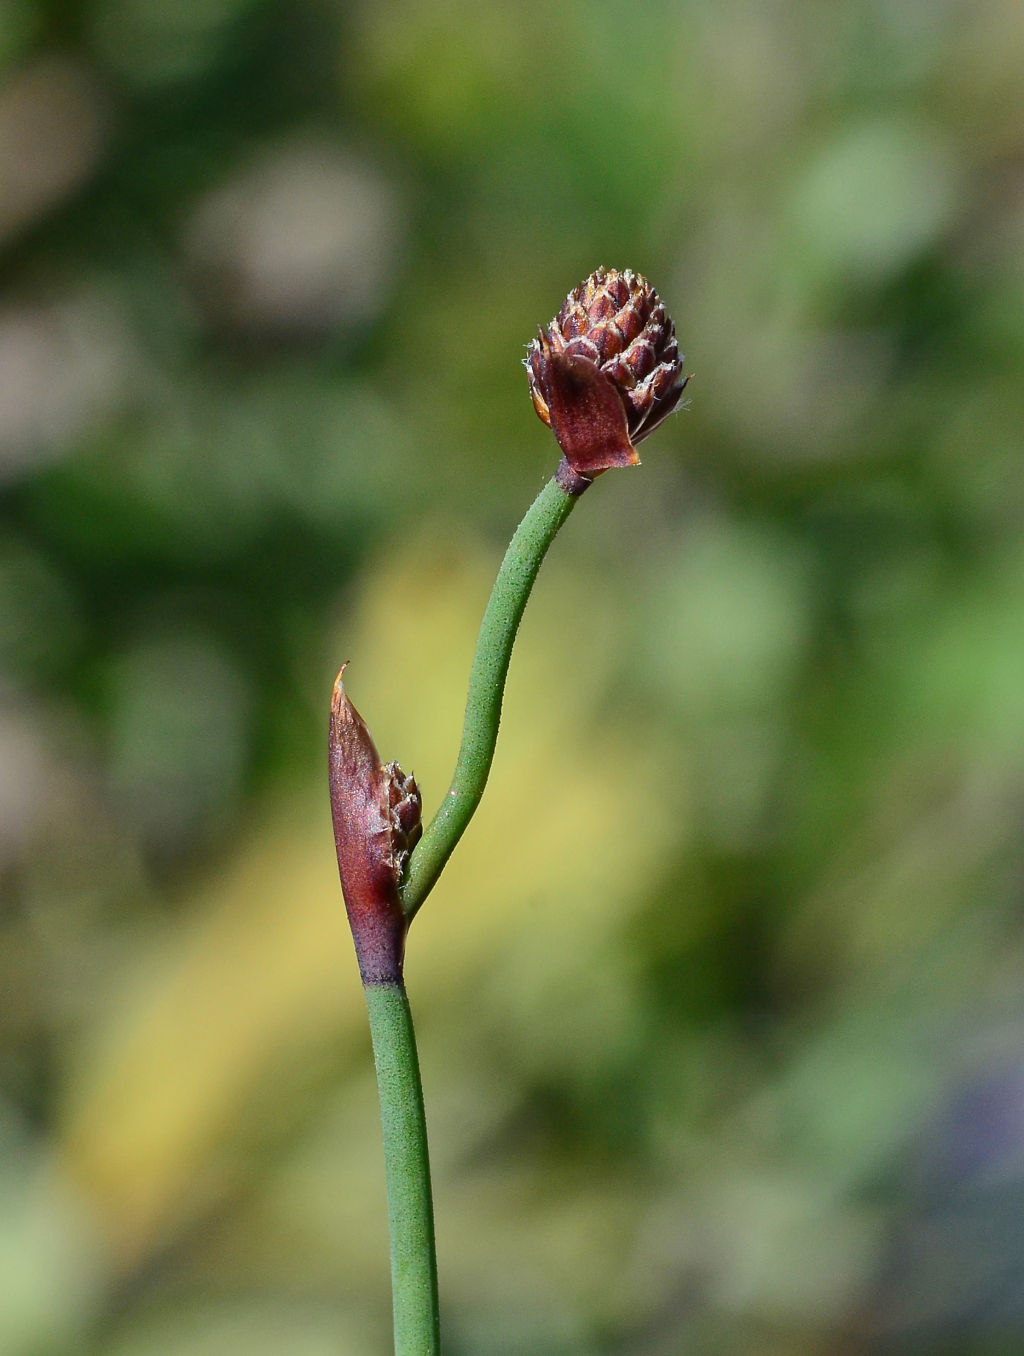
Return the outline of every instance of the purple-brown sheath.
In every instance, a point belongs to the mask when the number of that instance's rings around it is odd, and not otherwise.
[[[413,776],[406,777],[397,763],[383,765],[367,727],[345,693],[342,680],[344,665],[335,683],[331,709],[329,743],[329,780],[336,849],[343,892],[363,985],[401,984],[406,925],[398,891],[407,857],[421,836],[421,797]]]
[[[640,274],[600,268],[571,292],[547,330],[530,343],[526,364],[536,413],[553,431],[565,456],[556,474],[563,489],[576,496],[606,469],[639,464],[636,446],[677,407],[689,377],[684,377],[673,324],[655,290]]]

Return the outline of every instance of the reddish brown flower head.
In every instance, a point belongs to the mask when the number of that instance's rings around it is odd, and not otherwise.
[[[684,377],[674,327],[657,293],[643,277],[630,271],[599,269],[570,293],[553,322],[530,344],[527,359],[531,395],[539,417],[552,428],[572,471],[587,482],[608,468],[638,464],[636,445],[676,409],[688,379]]]
[[[329,778],[336,847],[344,897],[363,984],[397,983],[401,980],[406,924],[398,895],[405,863],[421,834],[421,797],[414,778],[405,776],[397,763],[382,765],[369,731],[343,689],[342,668],[335,685],[331,709],[329,747]]]

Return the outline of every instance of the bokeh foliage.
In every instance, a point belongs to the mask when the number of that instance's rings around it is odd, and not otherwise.
[[[432,809],[451,771],[476,626],[501,548],[556,456],[526,397],[522,346],[596,264],[643,270],[664,295],[695,373],[692,404],[644,445],[644,468],[604,476],[574,515],[545,568],[516,653],[493,782],[477,820],[411,935],[408,982],[419,1021],[434,1158],[446,1340],[454,1356],[915,1351],[956,1356],[1018,1350],[1024,1333],[1024,943],[1020,920],[1024,799],[1024,12],[1011,0],[771,1],[449,1],[9,0],[0,9],[0,1139],[0,1349],[15,1356],[375,1356],[389,1341],[382,1170],[367,1036],[332,857],[324,778],[325,703],[339,662],[384,754],[416,772]]]

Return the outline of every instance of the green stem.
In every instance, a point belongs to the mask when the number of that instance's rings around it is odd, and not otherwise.
[[[368,1010],[381,1107],[390,1234],[395,1356],[439,1356],[439,1306],[431,1189],[423,1098],[413,1024],[404,984],[367,985],[364,990]]]
[[[383,1131],[391,1246],[395,1356],[439,1356],[438,1295],[430,1177],[423,1101],[413,1025],[403,984],[381,983],[365,987],[377,1075]],[[497,738],[504,686],[516,634],[537,573],[551,542],[589,482],[560,467],[570,489],[553,477],[531,506],[512,539],[501,566],[481,626],[469,686],[462,742],[453,779],[444,801],[413,854],[402,894],[402,905],[407,920],[411,920],[433,886],[478,805],[488,777]]]
[[[576,503],[579,494],[569,494],[553,477],[531,506],[512,539],[497,576],[480,629],[469,686],[461,747],[451,784],[443,802],[412,855],[402,894],[403,910],[410,921],[429,894],[476,809],[485,788],[497,739],[504,686],[516,634],[536,576],[549,546]]]

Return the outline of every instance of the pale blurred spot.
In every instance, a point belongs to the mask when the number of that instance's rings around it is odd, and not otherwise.
[[[874,808],[858,830],[835,845],[831,867],[823,863],[816,889],[791,916],[788,950],[793,962],[816,974],[827,964],[833,992],[845,983],[870,982],[874,990],[905,985],[908,967],[958,931],[974,900],[988,897],[988,874],[1015,840],[1024,807],[1024,612],[1021,606],[1024,558],[1016,543],[986,572],[976,574],[972,587],[947,594],[945,605],[925,614],[917,627],[899,627],[897,661],[888,670],[896,697],[894,726],[885,760],[875,771]]]
[[[844,331],[824,323],[815,311],[822,282],[822,265],[801,242],[796,248],[791,223],[773,221],[751,203],[725,201],[712,210],[707,227],[687,253],[676,287],[685,300],[687,331],[701,338],[690,359],[699,370],[702,411],[754,455],[784,463],[821,461],[857,451],[849,436],[887,378],[890,362],[889,344],[885,333]]]
[[[45,741],[40,723],[29,710],[9,699],[0,701],[0,864],[14,860],[23,852],[37,827],[53,806],[57,787],[57,767]]]
[[[0,482],[43,459],[51,459],[66,451],[70,441],[109,415],[124,398],[133,364],[132,345],[120,315],[104,298],[86,295],[51,306],[0,308]]]
[[[700,796],[701,823],[708,842],[726,852],[749,851],[766,844],[778,827],[772,816],[779,777],[788,748],[785,714],[777,711],[766,717],[731,717],[711,722],[693,737],[693,759]]]
[[[397,193],[378,168],[325,141],[303,139],[273,149],[235,179],[210,194],[198,207],[186,231],[184,252],[198,281],[197,298],[215,323],[268,332],[317,332],[371,321],[386,303],[398,257],[402,234]]]
[[[865,121],[836,133],[802,168],[784,200],[769,210],[760,194],[729,188],[709,210],[707,226],[688,255],[677,286],[687,302],[689,332],[700,336],[701,409],[753,451],[779,462],[817,461],[858,454],[858,423],[877,399],[892,370],[892,334],[883,329],[851,328],[837,323],[833,308],[854,292],[880,287],[939,245],[955,222],[961,202],[961,170],[952,147],[909,118]]]
[[[775,12],[757,4],[731,4],[686,15],[686,42],[696,42],[699,55],[687,84],[698,87],[712,113],[702,131],[733,156],[741,146],[746,153],[793,135],[792,128],[807,93],[800,66],[800,49]],[[681,91],[672,91],[677,100],[686,97]]]
[[[908,121],[891,118],[846,128],[816,155],[795,189],[792,206],[794,225],[804,245],[819,258],[823,267],[869,281],[883,280],[904,267],[935,243],[952,221],[957,205],[958,172],[948,144]]]
[[[1014,344],[1021,313],[1019,299],[1024,278],[1024,164],[1011,156],[996,163],[989,176],[985,215],[972,222],[970,232],[964,232],[957,241],[957,263],[974,278],[986,277],[998,295],[986,299],[987,318],[1001,341]],[[1003,315],[1000,301],[1008,290],[1013,314]],[[996,280],[1000,274],[1005,282]]]
[[[765,531],[754,531],[719,516],[705,515],[688,523],[682,548],[656,573],[638,644],[640,660],[649,683],[685,720],[698,721],[715,714],[761,711],[775,704],[795,673],[809,633],[811,619],[808,568],[795,543]]]
[[[48,1168],[42,1156],[21,1128],[12,1123],[8,1109],[0,1106],[0,1147],[3,1156],[0,1171],[0,1348],[6,1356],[32,1356],[80,1339],[82,1326],[90,1319],[101,1298],[106,1260],[86,1209],[66,1182]]]
[[[127,341],[117,320],[108,307],[89,297],[46,307],[8,307],[0,311],[0,479],[36,459],[47,448],[52,450],[109,407],[122,383]],[[81,65],[60,58],[48,58],[22,72],[0,91],[0,243],[9,238],[66,200],[86,181],[99,162],[105,141],[107,107],[95,81]]]
[[[746,1121],[798,1148],[803,1161],[833,1184],[837,1208],[845,1198],[852,1205],[857,1185],[884,1173],[941,1091],[943,1075],[933,1036],[908,1016],[898,993],[889,1001],[879,995],[871,1008],[841,1005],[829,1022],[810,1021],[783,1064],[753,1096],[745,1111]]]
[[[695,516],[684,532],[684,540],[654,573],[651,591],[640,614],[634,650],[637,676],[685,735],[694,769],[702,826],[712,843],[731,850],[752,846],[765,831],[771,793],[786,746],[788,694],[800,672],[813,620],[809,565],[794,542],[764,531],[753,531],[716,514]]]
[[[956,931],[968,900],[985,885],[985,873],[1017,829],[1024,804],[1020,771],[985,763],[957,768],[948,753],[930,782],[926,749],[916,749],[913,758],[895,766],[888,785],[881,783],[875,815],[857,838],[837,845],[831,876],[824,873],[814,893],[795,911],[781,950],[782,963],[813,977],[824,975],[835,993],[855,984],[870,984],[874,995],[898,991],[907,984],[908,967]]]
[[[0,92],[0,243],[68,199],[86,181],[98,164],[106,141],[107,119],[105,101],[96,83],[84,66],[69,59],[51,57],[34,64],[14,77]]]
[[[990,164],[1001,155],[1014,162],[1019,158],[1021,120],[1024,115],[1024,82],[1019,78],[1024,62],[1024,13],[1018,0],[986,0],[982,3],[960,6],[956,13],[957,21],[953,40],[947,44],[937,89],[947,118],[952,118],[959,135],[969,137],[983,160]]]
[[[710,394],[717,415],[721,414],[740,437],[778,464],[825,461],[858,453],[850,437],[881,387],[890,367],[890,353],[884,335],[800,330],[791,318],[779,318],[744,329],[739,343],[734,329],[726,349],[709,354],[709,365],[721,357]],[[743,326],[742,318],[734,315],[733,322]]]
[[[708,1185],[705,1239],[717,1273],[714,1302],[727,1311],[753,1313],[776,1322],[808,1321],[821,1323],[840,1318],[869,1278],[879,1231],[869,1213],[845,1207],[826,1175],[774,1166],[745,1174],[735,1169],[726,1180]]]

